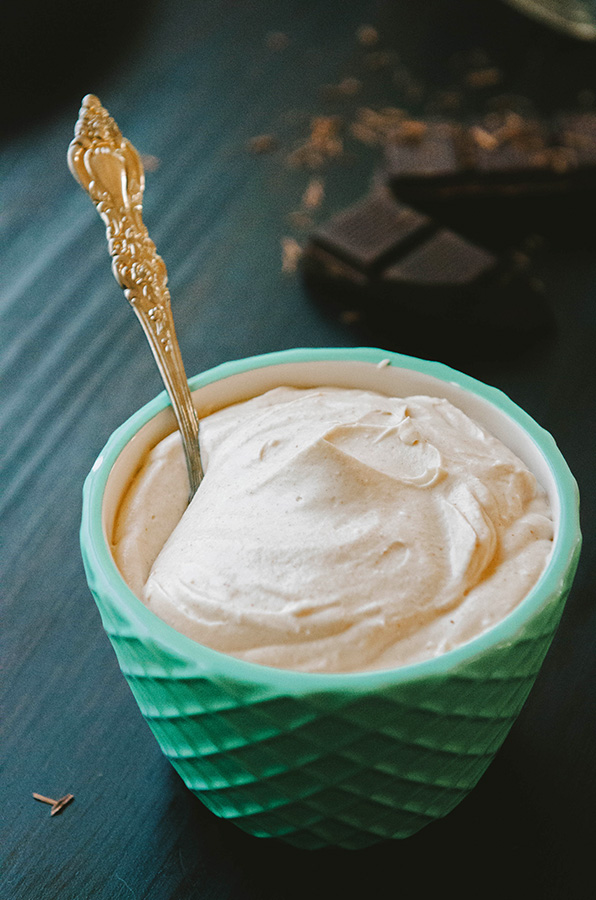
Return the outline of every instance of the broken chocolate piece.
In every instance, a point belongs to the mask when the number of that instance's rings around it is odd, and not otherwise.
[[[383,176],[395,196],[449,227],[496,249],[506,246],[533,232],[569,240],[581,233],[581,216],[596,188],[596,113],[565,114],[548,121],[508,113],[465,124],[431,120],[417,141],[401,139],[397,130],[392,140],[385,143]]]
[[[431,122],[418,141],[400,141],[399,134],[385,146],[386,175],[392,189],[397,196],[414,203],[424,197],[454,197],[466,195],[482,198],[500,193],[532,195],[538,193],[554,194],[589,185],[596,188],[596,116],[590,114],[561,116],[548,124],[511,114],[503,117],[465,125],[445,121]],[[576,151],[581,145],[581,155]],[[567,165],[560,164],[566,158]]]
[[[408,305],[424,303],[426,313],[444,318],[446,310],[452,316],[463,307],[468,308],[475,298],[477,287],[494,275],[499,263],[492,254],[448,230],[441,229],[407,255],[383,271],[379,287],[387,295],[393,294],[397,297],[408,294]]]
[[[456,287],[473,283],[494,268],[495,258],[487,251],[473,245],[456,234],[445,229],[441,229],[420,246],[415,249],[403,260],[387,268],[383,274],[384,280],[399,283],[416,283],[424,287],[431,287],[437,285],[452,284]]]
[[[519,346],[550,327],[551,319],[539,286],[533,276],[528,256],[520,253],[497,255],[449,229],[441,227],[405,204],[393,199],[387,190],[378,187],[359,203],[338,215],[312,234],[300,260],[300,267],[305,284],[312,296],[345,321],[346,312],[361,326],[381,333],[383,346],[394,340],[401,351],[445,358],[454,355],[507,355]]]
[[[404,253],[411,244],[419,240],[432,226],[431,220],[426,216],[403,204],[396,203],[386,191],[378,191],[339,214],[330,222],[317,230],[316,243],[363,273],[378,269],[388,257],[397,253]]]

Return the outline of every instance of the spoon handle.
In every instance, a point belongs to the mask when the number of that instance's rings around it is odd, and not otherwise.
[[[147,338],[170,398],[182,437],[189,477],[191,499],[203,478],[198,442],[199,422],[191,397],[174,326],[165,264],[157,252],[142,219],[142,203],[144,187],[144,171],[138,152],[132,144],[123,137],[117,125],[94,95],[88,95],[83,100],[73,139],[68,149],[68,164],[73,175],[90,196],[106,226],[106,232],[113,273],[139,320]]]

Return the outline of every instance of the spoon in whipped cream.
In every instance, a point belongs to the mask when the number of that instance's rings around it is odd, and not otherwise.
[[[199,445],[199,421],[192,400],[175,331],[167,280],[166,266],[157,252],[142,219],[142,204],[144,188],[144,170],[137,150],[121,133],[116,123],[95,95],[87,95],[83,100],[73,139],[68,149],[68,165],[74,177],[88,193],[105,225],[113,273],[143,327],[171,402],[182,437],[192,499],[203,477]]]

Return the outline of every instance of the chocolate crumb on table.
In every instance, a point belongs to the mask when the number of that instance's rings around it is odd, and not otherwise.
[[[50,815],[53,816],[59,814],[68,805],[74,800],[74,795],[69,793],[56,800],[35,792],[32,795],[36,801],[42,802],[51,806]]]
[[[259,154],[263,154],[271,152],[275,150],[279,147],[279,142],[275,136],[268,134],[253,136],[248,143],[248,148],[252,153]]]
[[[375,46],[379,41],[379,35],[378,31],[374,26],[363,24],[357,30],[356,34],[358,42],[365,47]]]
[[[147,172],[152,172],[157,171],[160,165],[160,160],[157,156],[150,154],[143,154],[141,158],[144,170]]]
[[[324,197],[324,184],[321,178],[312,178],[309,182],[303,196],[302,201],[303,207],[310,210],[318,208],[321,204]]]
[[[311,120],[310,133],[307,140],[289,154],[287,158],[288,164],[293,167],[314,169],[323,165],[327,160],[339,157],[343,151],[343,141],[341,136],[342,122],[338,116],[316,116]]]
[[[337,84],[330,84],[324,85],[321,89],[321,94],[323,98],[327,100],[342,99],[356,96],[362,89],[362,82],[357,78],[352,76],[345,78]]]
[[[479,88],[492,87],[500,83],[502,79],[502,74],[498,68],[494,67],[485,67],[470,71],[467,75],[465,80],[467,85],[473,88]]]
[[[283,237],[281,242],[282,248],[282,272],[287,273],[294,273],[297,269],[299,260],[303,251],[298,241],[291,237]]]
[[[356,112],[355,118],[350,127],[350,132],[355,139],[367,144],[383,146],[385,142],[394,139],[399,135],[406,139],[413,136],[422,126],[411,121],[404,109],[393,107],[385,107],[377,110],[366,107],[360,107]]]

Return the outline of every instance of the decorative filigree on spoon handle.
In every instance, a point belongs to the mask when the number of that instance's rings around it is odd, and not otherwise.
[[[68,162],[71,172],[90,196],[106,226],[106,232],[113,273],[136,314],[148,340],[170,398],[182,436],[190,484],[190,498],[195,494],[203,476],[198,439],[199,421],[192,400],[175,331],[168,288],[166,267],[147,231],[142,219],[142,205],[144,186],[144,170],[138,153],[130,142],[123,137],[117,125],[95,96],[89,94],[83,100],[73,139],[68,149]]]

